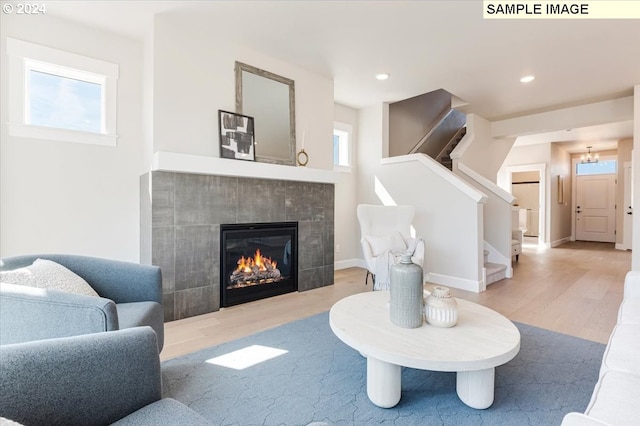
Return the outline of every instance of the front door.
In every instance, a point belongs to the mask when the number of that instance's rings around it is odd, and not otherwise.
[[[616,175],[612,174],[605,174],[601,175],[585,175],[576,177],[576,240],[586,241],[609,242],[615,242],[615,199],[616,193],[615,189]]]

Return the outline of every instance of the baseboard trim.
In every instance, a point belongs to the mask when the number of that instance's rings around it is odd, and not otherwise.
[[[571,241],[571,237],[566,237],[552,242],[550,246],[552,247],[550,248],[556,247],[563,244]]]
[[[425,282],[442,285],[467,291],[479,293],[485,290],[484,281],[480,280],[477,281],[430,272],[425,277]],[[334,264],[334,270],[338,270],[356,267],[366,269],[366,264],[364,259],[345,259],[347,260],[335,261]]]
[[[483,281],[479,280],[477,281],[466,279],[429,272],[427,279],[428,282],[442,285],[472,292],[479,293],[484,290],[484,285]]]
[[[334,270],[338,270],[345,269],[353,267],[357,267],[361,268],[366,269],[366,264],[364,260],[362,259],[345,259],[347,260],[343,260],[334,262]]]
[[[620,250],[626,251],[627,250],[631,250],[624,245],[625,244],[616,243],[615,245],[615,249]]]

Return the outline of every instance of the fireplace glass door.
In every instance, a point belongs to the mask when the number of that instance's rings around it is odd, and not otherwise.
[[[295,291],[297,291],[297,222],[283,222],[279,223],[255,224],[237,224],[221,225],[221,306],[225,307]]]

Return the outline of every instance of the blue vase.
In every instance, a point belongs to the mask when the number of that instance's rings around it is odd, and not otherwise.
[[[390,273],[390,319],[392,323],[404,328],[416,328],[422,326],[423,316],[423,273],[422,269],[419,265],[412,263],[410,254],[403,254],[399,263],[392,265]]]

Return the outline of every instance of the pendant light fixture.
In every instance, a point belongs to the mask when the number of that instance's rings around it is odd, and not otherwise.
[[[597,163],[599,160],[599,156],[596,152],[596,154],[592,154],[591,151],[592,146],[587,146],[588,151],[587,153],[582,155],[581,158],[581,163]]]

